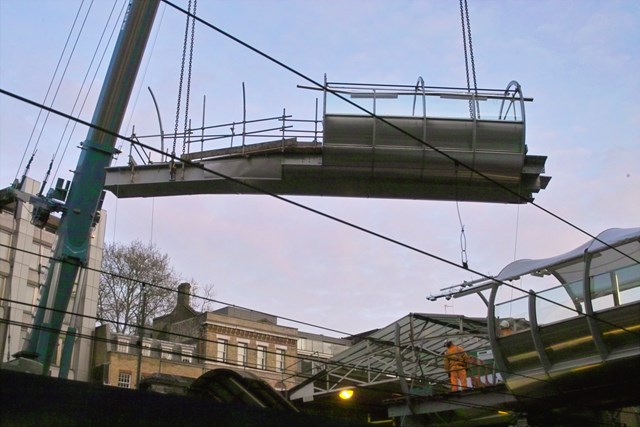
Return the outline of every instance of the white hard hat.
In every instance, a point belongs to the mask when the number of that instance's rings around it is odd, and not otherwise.
[[[502,320],[500,323],[500,327],[503,328],[508,328],[510,326],[509,321],[505,320]]]

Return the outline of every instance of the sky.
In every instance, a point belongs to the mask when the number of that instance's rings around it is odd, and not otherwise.
[[[293,200],[460,265],[461,233],[458,210],[464,226],[469,268],[491,276],[516,259],[551,257],[571,250],[590,239],[567,222],[595,235],[609,228],[640,226],[640,84],[636,75],[640,67],[640,3],[634,0],[612,1],[567,0],[563,1],[468,0],[478,87],[502,89],[514,79],[534,101],[526,105],[526,142],[530,154],[547,155],[546,174],[552,178],[547,188],[536,195],[534,202],[566,221],[561,221],[533,205],[314,197],[289,197]],[[411,312],[486,315],[484,304],[476,297],[430,302],[425,297],[478,275],[363,233],[268,196],[212,195],[118,200],[109,193],[103,207],[108,211],[106,241],[124,243],[139,240],[152,243],[170,256],[174,269],[186,280],[213,286],[216,300],[348,333],[356,333],[385,326]],[[466,86],[459,4],[455,1],[354,0],[350,1],[214,0],[198,3],[198,16],[314,80],[409,85],[422,76],[427,86]],[[77,45],[75,31],[68,44],[76,47],[67,67],[68,51],[59,61],[81,1],[0,0],[0,88],[42,103],[60,61],[47,103],[61,110],[90,121],[113,45],[112,39],[82,111],[73,106],[86,75],[93,76],[101,54],[87,72],[114,1],[95,0]],[[296,87],[309,82],[210,29],[197,24],[192,67],[190,116],[199,124],[206,95],[206,124],[213,125],[242,120],[242,84],[245,83],[247,117],[256,119],[280,115],[284,109],[298,119],[314,119],[316,92]],[[37,152],[28,176],[41,181],[55,152],[56,176],[71,180],[87,129],[53,116],[39,115],[38,109],[0,94],[0,185],[7,186],[21,173],[37,142]],[[159,122],[147,87],[153,88],[166,131],[173,131],[186,16],[161,3],[120,134],[157,134]],[[118,143],[123,152],[113,164],[126,165],[129,143]],[[300,329],[334,335],[342,334],[298,325]],[[79,22],[83,20],[90,1],[83,2]],[[124,2],[116,2],[113,23]],[[535,289],[536,283],[521,282],[518,286]],[[175,1],[185,9],[187,1]]]

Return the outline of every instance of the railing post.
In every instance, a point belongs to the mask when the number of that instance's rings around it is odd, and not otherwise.
[[[286,110],[287,109],[283,108],[282,119],[281,133],[281,137],[282,141],[281,142],[282,146],[282,150],[284,153],[285,143],[285,134]]]

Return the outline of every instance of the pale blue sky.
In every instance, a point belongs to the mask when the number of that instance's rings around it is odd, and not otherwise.
[[[409,312],[451,312],[470,315],[485,315],[479,299],[431,303],[424,296],[475,276],[264,196],[207,196],[117,201],[110,194],[104,206],[109,210],[107,240],[151,240],[170,255],[177,270],[187,278],[214,283],[220,300],[349,332],[381,327]],[[640,65],[640,1],[507,1],[469,0],[478,83],[482,87],[503,89],[512,79],[520,82],[525,95],[535,99],[527,105],[527,143],[531,154],[547,155],[547,175],[553,176],[548,188],[537,195],[535,202],[594,234],[608,228],[640,225],[640,87],[637,76]],[[420,75],[429,86],[462,86],[466,85],[458,1],[255,1],[199,1],[198,15],[319,82],[326,72],[329,80],[369,83],[414,84]],[[202,96],[206,94],[208,125],[242,119],[241,84],[246,83],[248,117],[255,118],[281,114],[283,107],[297,118],[313,118],[315,93],[295,88],[306,82],[207,28],[197,26],[191,108],[194,119],[200,121]],[[42,102],[80,1],[0,0],[0,88]],[[567,251],[589,239],[534,207],[461,203],[470,267],[492,275],[515,258],[545,258]],[[460,261],[460,232],[455,203],[304,197],[295,200],[455,262]],[[165,129],[172,131],[185,17],[161,4],[147,55],[122,132],[128,135],[135,124],[137,134],[157,132],[157,120],[146,86],[152,86],[161,107]],[[39,111],[2,95],[0,99],[0,182],[4,187],[12,181]],[[113,2],[96,1],[54,107],[69,112]],[[66,123],[50,116],[30,176],[41,181]],[[79,154],[77,147],[87,130],[77,128],[58,174],[69,180]],[[91,118],[107,59],[81,117]]]

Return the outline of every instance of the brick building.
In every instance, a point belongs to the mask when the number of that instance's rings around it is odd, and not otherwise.
[[[278,325],[276,316],[235,307],[227,307],[214,311],[199,313],[190,306],[190,284],[184,283],[180,286],[176,306],[171,313],[154,319],[150,334],[144,337],[140,347],[138,337],[112,333],[106,325],[97,328],[94,355],[95,379],[106,384],[135,388],[137,383],[139,363],[141,379],[154,374],[176,375],[184,377],[196,378],[208,371],[217,368],[229,368],[249,372],[264,380],[277,390],[289,390],[302,381],[305,375],[310,375],[306,348],[311,339],[324,351],[313,354],[313,360],[316,364],[347,348],[349,344],[347,340],[300,332],[296,328]],[[329,343],[323,346],[323,340]]]

